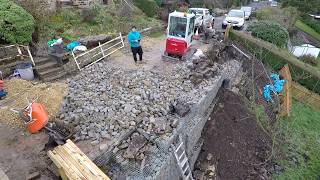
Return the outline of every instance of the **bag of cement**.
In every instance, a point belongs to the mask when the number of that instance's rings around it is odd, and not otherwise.
[[[63,42],[62,38],[58,38],[60,39],[56,40],[56,42],[54,42],[51,46],[57,45],[61,45]]]
[[[201,49],[197,49],[197,51],[193,54],[192,59],[199,59],[203,57],[205,57],[205,56],[202,50]]]
[[[87,47],[82,45],[78,45],[80,46],[76,46],[73,50],[75,52],[76,51],[80,51],[84,52],[87,51]]]

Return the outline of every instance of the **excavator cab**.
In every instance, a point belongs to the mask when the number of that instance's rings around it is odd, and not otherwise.
[[[185,55],[190,47],[191,44],[193,39],[192,38],[194,34],[195,16],[194,14],[189,14],[181,12],[176,12],[176,11],[169,14],[168,24],[167,31],[166,47],[165,52],[165,56],[169,56],[174,58],[176,57],[180,58]]]

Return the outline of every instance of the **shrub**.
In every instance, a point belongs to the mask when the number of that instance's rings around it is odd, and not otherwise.
[[[96,23],[96,20],[95,19],[99,14],[102,8],[100,5],[96,4],[95,4],[88,9],[84,9],[81,14],[83,19],[83,22],[92,23]]]
[[[153,17],[157,15],[158,13],[159,7],[155,1],[153,0],[134,0],[134,4],[140,9],[149,17]]]
[[[287,24],[288,25],[287,28],[291,28],[295,26],[294,25],[296,22],[299,16],[299,12],[297,8],[290,6],[289,7],[283,8],[284,12],[284,13],[286,16],[285,21],[287,21],[286,25]]]
[[[299,59],[308,64],[309,64],[313,66],[317,66],[319,62],[318,61],[316,58],[310,55],[304,55],[299,58]]]
[[[0,0],[0,39],[8,43],[28,43],[32,41],[32,34],[34,31],[35,26],[34,19],[27,11],[13,2],[9,0]]]
[[[248,30],[251,31],[252,35],[252,36],[257,37],[261,39],[272,43],[278,46],[283,48],[286,47],[289,38],[289,34],[287,30],[278,23],[270,21],[260,21],[254,23],[248,27]]]
[[[320,33],[320,25],[319,21],[316,20],[311,17],[307,16],[303,16],[301,19],[301,21],[313,29],[317,32]]]

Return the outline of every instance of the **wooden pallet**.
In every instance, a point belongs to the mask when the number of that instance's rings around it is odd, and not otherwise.
[[[110,178],[106,175],[87,157],[71,140],[67,140],[66,144],[59,146],[55,147],[52,151],[48,151],[48,155],[58,168],[60,175],[63,180],[110,180]]]

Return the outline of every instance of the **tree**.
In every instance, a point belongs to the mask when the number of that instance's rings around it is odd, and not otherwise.
[[[32,33],[34,32],[35,22],[34,24],[34,19],[31,14],[30,14],[25,10],[24,9],[13,2],[9,0],[0,0],[0,39],[5,42],[8,43],[28,43],[32,41]]]
[[[283,7],[287,7],[292,6],[298,8],[298,10],[302,12],[303,13],[309,13],[320,12],[320,5],[319,0],[282,0],[282,5]]]

